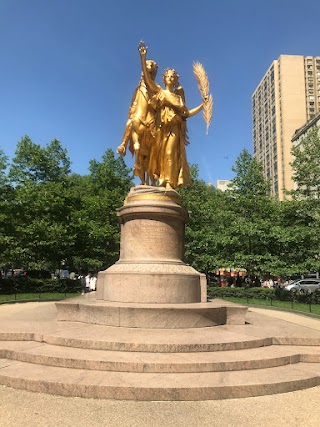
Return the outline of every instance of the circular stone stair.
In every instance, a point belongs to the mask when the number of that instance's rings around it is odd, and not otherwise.
[[[320,338],[290,337],[259,337],[235,331],[227,327],[204,328],[171,330],[135,329],[73,323],[68,329],[47,333],[0,333],[0,383],[12,387],[59,395],[109,399],[134,400],[202,400],[236,398],[281,393],[320,385]],[[245,326],[240,329],[245,332]]]

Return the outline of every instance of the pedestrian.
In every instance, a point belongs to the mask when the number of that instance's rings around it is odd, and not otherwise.
[[[86,292],[90,292],[90,285],[91,277],[91,273],[89,273],[85,276],[86,286]]]
[[[242,287],[242,278],[238,273],[236,280],[235,286],[238,287]]]
[[[228,287],[233,287],[234,280],[232,276],[231,275],[228,279]]]
[[[268,279],[265,279],[264,283],[263,281],[263,287],[270,288],[270,284]]]
[[[82,274],[80,274],[80,276],[78,278],[80,281],[82,293],[82,295],[84,295],[86,291],[86,279],[84,275]]]
[[[97,278],[95,274],[94,274],[90,281],[90,291],[94,291],[96,290],[96,286]]]
[[[254,282],[254,287],[261,287],[261,282],[259,278],[257,277],[259,276],[255,276],[254,280],[253,284]]]

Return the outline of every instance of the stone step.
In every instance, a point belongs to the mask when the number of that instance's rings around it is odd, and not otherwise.
[[[103,350],[133,352],[167,353],[213,352],[218,351],[238,350],[250,348],[264,347],[272,344],[272,338],[266,337],[262,338],[248,335],[231,332],[224,329],[220,330],[212,330],[212,328],[159,330],[155,329],[138,329],[111,327],[92,325],[88,325],[85,327],[63,330],[48,334],[44,334],[34,339],[54,345]]]
[[[142,303],[116,302],[100,300],[94,298],[90,296],[84,296],[61,301],[56,303],[57,312],[59,321],[78,322],[101,325],[131,328],[178,329],[212,327],[220,325],[244,325],[248,307],[217,299],[206,303],[169,303],[165,304],[155,303]]]
[[[282,393],[316,386],[320,384],[320,364],[314,363],[300,363],[264,369],[223,372],[185,373],[147,373],[115,372],[95,370],[72,369],[39,365],[5,359],[0,359],[0,384],[26,390],[66,396],[76,396],[90,398],[149,401],[170,400],[174,401],[195,400],[211,400],[237,398]]]
[[[3,358],[36,364],[68,368],[125,372],[183,373],[190,372],[217,372],[258,369],[305,362],[320,363],[320,347],[286,346],[272,346],[234,351],[189,353],[164,353],[124,352],[75,348],[51,345],[32,341],[0,341],[0,358]]]
[[[49,344],[72,347],[116,351],[169,353],[186,352],[205,352],[237,350],[270,346],[271,344],[282,345],[305,346],[320,346],[320,338],[316,337],[290,336],[256,336],[257,330],[251,331],[240,326],[230,329],[226,326],[211,328],[187,329],[176,330],[138,329],[112,327],[96,325],[79,325],[70,322],[68,328],[48,333],[30,332],[0,332],[0,341],[30,341],[45,342]]]

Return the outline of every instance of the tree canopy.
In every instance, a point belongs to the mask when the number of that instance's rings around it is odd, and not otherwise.
[[[268,196],[270,193],[270,182],[264,177],[262,164],[257,161],[245,148],[240,154],[232,168],[236,175],[232,181],[231,188],[234,193],[245,197],[252,198]]]
[[[293,146],[292,151],[292,155],[295,157],[292,163],[293,171],[293,179],[296,185],[296,190],[290,193],[296,197],[313,197],[319,199],[320,197],[320,131],[318,127],[314,125],[307,134],[306,137],[301,140],[300,144]]]
[[[70,160],[67,154],[67,150],[63,149],[61,144],[57,139],[53,139],[46,147],[42,147],[38,144],[33,143],[29,137],[25,136],[20,141],[17,146],[16,152],[10,169],[9,176],[14,183],[22,185],[29,182],[37,183],[46,182],[55,182],[63,180],[66,176],[70,174]]]
[[[1,265],[9,267],[41,268],[58,269],[62,262],[72,269],[97,270],[114,262],[119,249],[119,228],[116,218],[116,208],[121,205],[132,183],[130,172],[121,158],[115,159],[112,149],[105,152],[101,162],[91,159],[89,167],[89,174],[82,176],[70,172],[71,163],[66,150],[56,138],[43,147],[35,143],[26,135],[17,145],[17,150],[6,175],[7,158],[0,152],[0,223],[1,227],[0,238],[1,247],[0,260]]]
[[[113,264],[119,257],[120,228],[116,216],[116,209],[121,206],[133,183],[132,173],[126,166],[121,157],[115,157],[113,150],[107,150],[100,159],[93,159],[88,162],[88,174],[80,175],[71,172],[71,163],[66,150],[58,140],[54,139],[45,146],[40,146],[26,136],[18,142],[15,156],[11,162],[0,148],[0,263],[1,267],[58,269],[62,263],[70,269],[86,271],[97,271]],[[320,245],[317,237],[320,231],[320,200],[313,197],[316,184],[317,165],[315,161],[307,181],[307,173],[297,172],[295,177],[301,185],[293,199],[280,202],[269,196],[270,182],[264,178],[261,164],[252,157],[247,150],[243,150],[237,159],[233,169],[235,176],[228,191],[222,192],[200,180],[196,164],[191,166],[193,186],[179,190],[185,207],[190,213],[190,219],[186,227],[185,248],[185,261],[201,272],[209,274],[220,268],[244,268],[251,274],[289,275],[320,270]],[[311,134],[302,152],[298,152],[292,167],[308,169],[308,162],[312,156],[319,158],[317,136]],[[309,186],[309,192],[303,192]]]

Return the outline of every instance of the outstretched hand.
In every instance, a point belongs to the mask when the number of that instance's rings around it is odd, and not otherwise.
[[[126,147],[122,144],[118,146],[117,150],[118,154],[120,154],[121,157],[124,157],[126,153]]]
[[[147,49],[147,47],[143,41],[140,41],[138,45],[138,49],[140,53],[141,57],[142,56],[146,55],[148,47]]]

